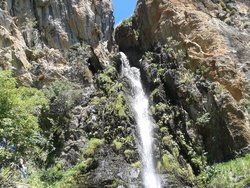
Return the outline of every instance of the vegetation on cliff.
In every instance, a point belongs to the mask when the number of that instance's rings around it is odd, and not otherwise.
[[[43,93],[35,88],[18,86],[17,82],[12,76],[11,71],[0,71],[0,131],[2,138],[6,138],[6,148],[0,149],[1,155],[1,165],[5,166],[8,165],[8,162],[18,157],[22,156],[34,158],[38,157],[41,151],[40,147],[41,148],[45,141],[43,137],[41,128],[39,125],[39,116],[41,115],[41,111],[48,108],[48,103]],[[12,151],[11,146],[12,144],[16,147],[15,151]]]
[[[250,117],[249,86],[250,32],[249,21],[250,5],[248,1],[222,0],[190,0],[184,5],[180,0],[158,1],[139,0],[134,15],[119,25],[114,33],[115,43],[112,37],[113,26],[112,5],[110,0],[90,1],[80,10],[81,2],[69,1],[30,1],[22,2],[16,1],[3,1],[0,6],[1,11],[0,52],[0,139],[1,143],[0,156],[0,187],[16,187],[16,181],[20,181],[32,187],[109,187],[128,186],[142,187],[140,175],[142,167],[138,152],[135,119],[127,98],[130,88],[129,82],[119,73],[121,64],[117,48],[126,53],[132,65],[140,68],[143,85],[149,98],[151,114],[155,122],[155,155],[157,171],[162,176],[162,184],[175,187],[249,187],[250,177],[248,168],[250,161],[249,152],[250,134],[249,127]],[[19,174],[9,166],[20,158],[26,159],[29,170],[29,179],[20,179]]]
[[[250,161],[250,156],[249,154],[244,157],[234,159],[224,163],[214,164],[216,165],[206,167],[206,168],[199,176],[199,187],[233,187],[240,188],[249,186],[250,178],[250,173],[249,169]]]

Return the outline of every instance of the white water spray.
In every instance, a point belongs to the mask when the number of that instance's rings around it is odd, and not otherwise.
[[[131,102],[133,109],[135,113],[136,122],[138,127],[138,132],[141,140],[140,153],[143,164],[143,181],[145,188],[161,188],[160,180],[155,171],[155,167],[153,157],[153,129],[154,125],[150,118],[148,109],[149,107],[148,99],[143,90],[142,84],[140,78],[140,70],[134,67],[130,67],[129,61],[124,53],[120,53],[122,62],[122,75],[128,78],[132,87]]]

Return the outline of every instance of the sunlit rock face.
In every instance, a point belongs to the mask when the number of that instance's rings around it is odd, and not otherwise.
[[[86,166],[76,176],[78,187],[142,187],[142,169],[137,141],[135,117],[125,95],[131,91],[129,81],[121,75],[121,57],[116,53],[117,47],[127,55],[131,65],[140,69],[142,86],[149,100],[150,119],[154,121],[152,138],[155,170],[159,175],[163,187],[197,187],[197,175],[211,163],[226,161],[250,152],[250,22],[250,0],[138,0],[133,17],[117,27],[116,33],[112,33],[114,25],[112,0],[1,0],[0,5],[0,69],[11,69],[19,84],[35,87],[41,89],[56,81],[68,81],[75,89],[76,100],[69,110],[62,115],[63,121],[59,126],[61,131],[48,133],[57,135],[51,143],[56,150],[53,157],[64,162],[65,169],[70,169],[85,157]],[[42,124],[53,123],[59,115],[56,109],[52,118]],[[172,48],[171,41],[179,44]],[[60,103],[54,108],[60,110]],[[113,42],[112,34],[116,36]]]
[[[205,131],[204,139],[207,150],[211,152],[216,159],[222,160],[234,153],[249,150],[250,136],[249,118],[250,88],[249,78],[250,72],[250,30],[248,24],[250,9],[249,1],[224,1],[221,4],[219,1],[205,0],[200,1],[190,0],[185,1],[179,0],[139,0],[130,25],[122,25],[118,26],[116,37],[117,42],[122,50],[129,51],[129,49],[140,48],[141,51],[149,51],[159,44],[165,44],[170,36],[179,43],[178,48],[185,52],[189,62],[186,68],[190,70],[196,75],[201,73],[204,79],[224,89],[225,93],[216,97],[213,93],[213,87],[207,98],[210,106],[208,111],[215,112],[218,121],[213,121],[210,128]],[[173,80],[169,86],[173,86],[176,81],[176,75],[172,74],[167,81]],[[138,40],[131,40],[134,36],[131,31],[136,31]],[[218,148],[225,150],[221,153]],[[187,105],[187,109],[191,109],[190,105]],[[217,149],[213,145],[220,145]],[[127,34],[118,31],[127,31]],[[171,91],[170,87],[165,90]],[[162,57],[157,62],[162,61]],[[128,40],[129,43],[123,42]]]
[[[88,53],[84,58],[85,62],[92,62],[95,71],[108,65],[109,61],[109,54],[112,49],[112,34],[114,21],[113,14],[113,6],[111,0],[97,1],[93,0],[69,1],[63,1],[41,0],[36,1],[20,0],[10,0],[6,1],[1,1],[1,36],[0,43],[2,47],[0,51],[1,55],[1,66],[4,70],[12,68],[20,81],[25,85],[35,84],[39,81],[44,80],[49,81],[57,78],[64,77],[68,79],[69,72],[73,70],[70,64],[72,59],[71,54],[68,50],[72,49],[76,51],[75,56],[83,52],[87,45],[89,46]],[[91,80],[91,71],[85,66],[78,77],[82,77],[82,80]]]
[[[142,0],[138,2],[135,14],[135,19],[134,23],[140,28],[140,41],[143,48],[148,49],[159,41],[163,42],[170,36],[181,42],[183,46],[187,51],[189,57],[193,63],[193,68],[199,68],[204,65],[210,69],[207,73],[210,78],[223,84],[231,93],[234,98],[238,101],[242,98],[243,95],[248,95],[244,90],[250,91],[248,90],[250,89],[243,85],[241,77],[247,77],[241,66],[249,68],[249,29],[247,26],[247,17],[249,14],[249,2],[245,1],[241,2],[235,2],[235,14],[230,16],[226,15],[223,21],[219,16],[223,13],[226,14],[218,4],[211,1],[190,1],[172,0],[168,1],[160,0],[154,1]],[[232,20],[229,26],[228,19]]]
[[[16,18],[16,24],[24,30],[26,34],[31,34],[28,30],[30,26],[37,27],[43,37],[43,41],[53,48],[65,49],[78,42],[85,42],[96,47],[100,41],[109,41],[110,43],[113,27],[113,8],[110,0],[101,1],[91,0],[82,0],[78,1],[74,0],[66,1],[60,1],[42,0],[34,1],[18,0],[16,1],[7,1],[6,9],[10,14],[11,16]],[[30,46],[33,41],[29,41]],[[26,37],[27,41],[28,37]]]

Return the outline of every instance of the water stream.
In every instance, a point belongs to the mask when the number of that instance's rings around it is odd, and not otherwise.
[[[130,67],[129,62],[125,54],[121,52],[122,68],[122,75],[128,79],[130,83],[132,88],[131,96],[131,105],[134,109],[137,126],[138,134],[140,138],[140,143],[139,150],[143,166],[143,182],[145,188],[161,188],[160,180],[157,174],[156,174],[153,155],[153,129],[154,125],[149,115],[149,106],[148,99],[143,90],[140,75],[140,70],[134,67]]]

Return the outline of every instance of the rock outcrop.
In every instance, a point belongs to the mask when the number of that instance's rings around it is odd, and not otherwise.
[[[65,50],[74,44],[80,42],[84,42],[94,47],[96,47],[100,41],[107,41],[110,43],[109,47],[111,48],[113,24],[113,8],[110,0],[100,1],[93,0],[93,1],[88,0],[74,1],[57,1],[45,0],[31,1],[20,0],[16,1],[2,1],[5,10],[9,12],[11,16],[15,18],[15,23],[22,31],[28,46],[32,47],[36,42],[33,37],[37,34],[34,28],[38,28],[39,35],[44,43],[53,48]]]
[[[134,28],[138,30],[140,46],[146,50],[149,49],[158,42],[165,43],[168,37],[172,37],[182,43],[180,44],[187,52],[188,56],[192,62],[192,68],[200,68],[203,66],[210,68],[207,73],[209,77],[225,86],[231,93],[234,98],[238,101],[242,98],[242,95],[248,95],[249,92],[244,92],[246,89],[242,82],[241,77],[248,77],[242,69],[249,69],[249,30],[247,26],[247,18],[249,15],[249,2],[244,1],[236,2],[231,2],[234,6],[229,10],[233,11],[234,15],[228,13],[227,17],[238,23],[238,25],[229,25],[218,18],[222,13],[227,14],[223,9],[219,3],[214,3],[211,1],[184,1],[186,2],[176,0],[168,1],[143,1],[138,1],[133,23]],[[126,44],[120,46],[122,50]],[[123,40],[123,37],[117,41]],[[238,16],[240,13],[241,17]]]
[[[47,80],[53,80],[61,77],[67,77],[66,74],[73,70],[71,60],[73,58],[68,56],[68,51],[71,47],[72,49],[81,48],[90,47],[88,58],[94,69],[93,71],[103,68],[108,64],[109,53],[112,48],[112,34],[114,21],[113,16],[113,8],[111,0],[99,1],[58,1],[43,0],[35,1],[1,1],[1,24],[2,28],[1,35],[1,68],[12,68],[22,83],[27,85],[34,84],[38,81]],[[82,72],[79,76],[83,77],[91,71],[87,70]],[[30,74],[30,70],[39,68],[39,70],[31,71],[34,74]]]
[[[200,71],[205,79],[209,80],[223,88],[230,93],[220,99],[212,97],[216,104],[219,116],[224,118],[225,123],[214,122],[214,127],[225,127],[228,132],[228,136],[217,135],[216,137],[222,137],[221,143],[226,136],[232,140],[228,145],[228,151],[243,151],[250,145],[249,107],[245,103],[249,104],[249,73],[250,69],[249,58],[250,50],[249,46],[250,42],[250,32],[247,23],[250,12],[249,1],[199,1],[187,0],[189,1],[173,0],[168,1],[162,0],[138,0],[136,11],[131,20],[130,25],[122,24],[117,27],[116,38],[117,42],[120,46],[120,49],[128,52],[132,49],[140,48],[142,52],[151,50],[158,43],[163,44],[168,43],[169,36],[178,42],[178,49],[182,49],[186,55],[186,59],[189,63],[185,66],[195,74]],[[121,30],[129,30],[138,35],[136,42],[127,43],[122,41],[131,41],[135,36],[132,34],[124,34]],[[212,140],[216,132],[226,132],[217,130],[209,133]],[[206,147],[212,147],[210,140]]]
[[[118,74],[114,67],[108,68],[110,64],[116,64],[110,60],[114,56],[113,31],[114,20],[112,0],[53,1],[49,0],[2,0],[0,4],[0,67],[5,70],[10,68],[21,85],[32,86],[43,90],[49,101],[50,110],[45,110],[40,118],[40,125],[43,132],[44,139],[48,139],[48,145],[44,146],[44,150],[48,151],[45,161],[48,167],[52,168],[57,163],[63,166],[63,170],[77,169],[73,173],[71,179],[75,178],[75,182],[69,182],[68,187],[99,187],[112,186],[120,184],[126,186],[132,184],[139,187],[141,185],[139,165],[133,168],[132,163],[139,164],[133,134],[134,127],[127,106],[125,111],[125,100],[121,91],[121,83],[118,89]],[[42,178],[49,181],[52,176],[47,170]],[[62,173],[62,169],[57,169],[58,174]],[[107,69],[107,73],[101,73],[103,69]],[[57,183],[53,180],[49,184]],[[98,144],[102,146],[97,149]]]
[[[143,83],[150,102],[150,108],[155,124],[155,156],[157,172],[161,178],[162,186],[177,187],[197,187],[197,177],[208,165],[229,160],[250,152],[250,1],[243,0],[138,0],[134,15],[126,20],[113,31],[114,22],[112,0],[0,0],[0,70],[12,70],[20,85],[35,87],[42,90],[48,101],[48,108],[42,110],[39,120],[43,141],[36,146],[43,152],[41,157],[33,156],[35,165],[49,169],[40,170],[36,175],[45,186],[70,187],[142,187],[141,164],[139,157],[135,119],[125,95],[131,90],[128,81],[118,72],[121,66],[117,46],[128,55],[132,65],[140,68]],[[2,183],[5,177],[0,177]]]

